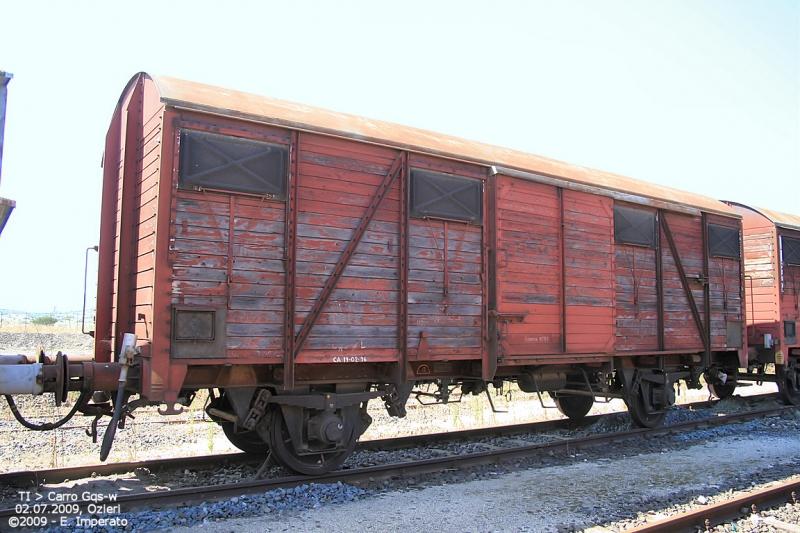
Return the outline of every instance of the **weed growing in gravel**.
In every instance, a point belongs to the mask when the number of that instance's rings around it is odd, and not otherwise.
[[[58,430],[54,430],[52,433],[51,446],[51,468],[58,468],[58,448],[57,444]]]
[[[474,403],[473,412],[476,423],[480,425],[484,424],[484,410],[480,400],[482,399],[476,395],[474,398]]]
[[[209,453],[213,453],[214,441],[214,428],[215,424],[208,424],[208,442],[207,446],[208,446]]]

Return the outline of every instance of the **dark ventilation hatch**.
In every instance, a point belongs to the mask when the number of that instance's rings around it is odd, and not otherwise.
[[[800,239],[797,239],[782,237],[782,259],[785,264],[796,266],[800,266]]]
[[[198,189],[203,188],[254,194],[284,200],[287,177],[288,148],[284,146],[230,136],[194,131],[183,131],[181,136],[179,182],[179,187],[187,189]]]
[[[614,207],[615,238],[618,243],[641,245],[656,248],[655,222],[655,212],[618,206]]]
[[[729,227],[712,224],[708,224],[708,237],[709,255],[716,257],[740,258],[740,235],[738,229]]]
[[[482,181],[478,180],[431,172],[417,170],[413,170],[411,174],[411,191],[410,214],[414,217],[424,217],[428,216],[448,219],[468,221],[473,224],[478,225],[482,224]]]

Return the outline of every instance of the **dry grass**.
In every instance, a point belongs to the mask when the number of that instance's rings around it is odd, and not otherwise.
[[[82,333],[81,328],[81,322],[76,323],[59,322],[51,326],[47,326],[30,323],[4,321],[0,326],[0,332],[17,333],[23,332],[45,334],[70,333]],[[87,324],[87,328],[91,329],[93,325]]]

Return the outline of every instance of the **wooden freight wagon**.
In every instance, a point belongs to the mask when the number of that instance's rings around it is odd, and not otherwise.
[[[178,412],[201,387],[219,391],[208,411],[235,444],[247,450],[264,450],[268,443],[283,464],[305,474],[335,468],[344,460],[367,425],[366,402],[381,397],[391,414],[400,416],[415,384],[433,384],[433,399],[447,402],[453,393],[480,393],[513,381],[525,392],[548,392],[567,416],[583,417],[597,398],[624,397],[634,421],[642,425],[658,425],[674,400],[674,383],[681,380],[696,388],[703,372],[744,358],[740,216],[727,205],[705,197],[497,147],[268,98],[141,73],[130,81],[114,114],[106,142],[97,310],[96,359],[101,364],[123,351],[124,333],[136,333],[138,353],[126,381],[126,392],[141,395],[133,405],[166,403],[165,414]]]
[[[800,319],[800,216],[729,202],[730,206],[742,216],[745,269],[745,299],[747,310],[747,337],[749,349],[749,360],[740,367],[747,370],[746,374],[735,368],[728,370],[734,380],[746,378],[761,381],[770,381],[777,379],[780,397],[785,403],[800,404],[800,346],[797,335],[797,324]],[[774,375],[765,375],[766,365],[774,363],[776,371]]]

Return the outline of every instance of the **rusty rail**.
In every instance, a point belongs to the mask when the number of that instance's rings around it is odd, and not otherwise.
[[[800,490],[800,480],[784,483],[758,491],[744,494],[728,500],[693,510],[686,513],[675,515],[665,519],[626,530],[625,533],[691,533],[742,518],[741,508],[751,509],[754,504],[757,509],[772,507],[791,501],[791,494]]]

